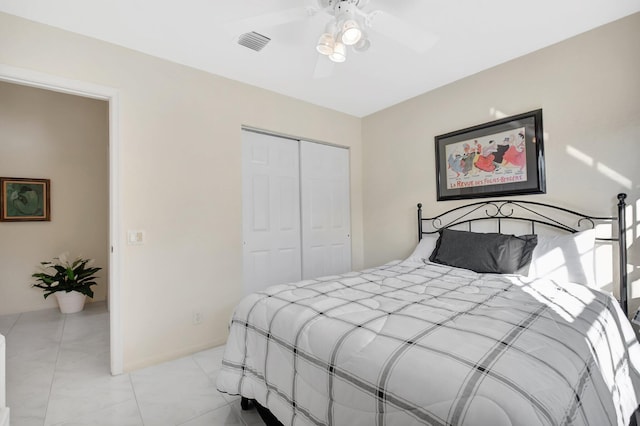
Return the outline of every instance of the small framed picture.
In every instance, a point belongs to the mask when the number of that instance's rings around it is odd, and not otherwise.
[[[50,179],[14,178],[0,177],[0,221],[10,222],[27,221],[50,221]]]
[[[542,193],[546,192],[543,141],[542,110],[540,109],[441,135],[435,137],[437,197],[437,201],[460,199]]]

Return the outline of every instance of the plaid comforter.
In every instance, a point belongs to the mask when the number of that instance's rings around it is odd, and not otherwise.
[[[361,272],[278,286],[247,296],[235,310],[217,386],[220,391],[257,400],[286,425],[598,425],[627,425],[640,399],[640,351],[636,336],[612,296],[577,284],[525,279],[515,276],[480,274],[461,269],[406,261],[391,263]]]

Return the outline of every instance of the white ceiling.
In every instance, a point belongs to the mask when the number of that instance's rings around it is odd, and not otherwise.
[[[329,78],[313,78],[318,56],[314,47],[330,16],[323,13],[298,21],[255,30],[271,38],[271,42],[259,53],[237,44],[237,35],[228,30],[228,25],[251,17],[306,5],[315,0],[94,0],[0,0],[0,11],[82,34],[273,91],[359,117],[365,116],[441,86],[636,12],[640,12],[640,0],[371,0],[364,10],[383,10],[438,36],[439,40],[433,48],[420,54],[376,32],[374,27],[369,33],[372,47],[365,53],[349,52],[346,63],[335,65]]]

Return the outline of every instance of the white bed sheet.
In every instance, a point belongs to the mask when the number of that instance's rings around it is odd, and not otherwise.
[[[485,274],[428,263],[406,261],[391,263],[361,272],[278,286],[248,296],[236,307],[217,385],[220,391],[256,400],[286,425],[583,425],[627,425],[640,399],[640,349],[633,330],[612,296],[581,285],[503,275]]]

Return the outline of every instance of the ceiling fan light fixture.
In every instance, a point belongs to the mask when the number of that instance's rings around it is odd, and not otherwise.
[[[339,42],[335,42],[333,49],[333,51],[329,56],[330,59],[334,62],[341,63],[345,61],[346,59],[346,47],[343,43]]]
[[[335,42],[332,34],[328,33],[323,33],[320,37],[318,42],[316,48],[318,52],[324,55],[333,55],[334,51]]]
[[[348,19],[350,20],[345,21],[342,27],[341,39],[342,43],[348,46],[354,45],[359,42],[362,37],[362,31],[360,27],[356,21],[352,19]]]
[[[365,36],[360,39],[358,43],[356,43],[353,47],[354,51],[359,52],[363,52],[367,51],[370,47],[371,43],[367,37]]]

